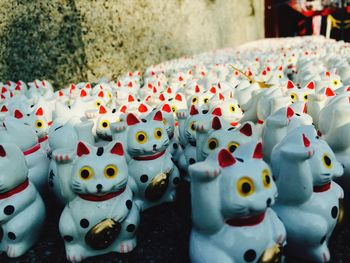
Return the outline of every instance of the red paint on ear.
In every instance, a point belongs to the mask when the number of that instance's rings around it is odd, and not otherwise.
[[[0,111],[1,112],[7,112],[8,110],[6,106],[4,105],[3,105]]]
[[[132,88],[133,87],[133,83],[131,82],[129,82],[128,85],[129,88]]]
[[[182,76],[179,76],[179,81],[183,81],[184,80]]]
[[[159,99],[161,101],[165,101],[165,98],[163,94],[160,94]]]
[[[256,159],[262,159],[263,157],[262,144],[260,141],[256,146],[253,154],[253,158]]]
[[[222,116],[222,113],[221,108],[216,108],[212,111],[212,115],[221,116]]]
[[[283,67],[281,66],[279,67],[278,68],[279,71],[283,71]]]
[[[5,157],[6,156],[6,152],[2,145],[0,145],[0,157]]]
[[[157,91],[156,87],[153,87],[153,92],[154,94],[158,92]]]
[[[221,149],[218,155],[218,160],[220,167],[224,168],[235,164],[236,162],[235,158],[232,155],[227,149]]]
[[[154,88],[152,87],[154,86],[150,83],[148,83],[147,87],[150,89]]]
[[[190,111],[190,115],[192,115],[190,116],[195,115],[199,113],[197,109],[196,109],[194,105],[192,105]]]
[[[315,83],[316,82],[312,81],[308,83],[306,87],[309,89],[315,89]]]
[[[327,87],[325,91],[325,95],[329,97],[335,96],[336,95],[333,90],[328,87]]]
[[[80,96],[80,97],[84,97],[87,96],[87,92],[83,89],[82,91],[81,89]]]
[[[2,87],[1,93],[3,93],[7,92],[7,89],[4,87]]]
[[[215,116],[213,119],[212,124],[212,128],[215,130],[220,130],[222,127],[221,122],[219,118],[220,117]]]
[[[214,94],[216,94],[216,88],[215,87],[211,87],[210,92]]]
[[[23,116],[22,112],[16,109],[14,113],[14,117],[18,119],[21,119]]]
[[[266,71],[271,71],[271,68],[268,66],[267,65]]]
[[[172,92],[172,90],[169,86],[167,89],[167,93],[171,94]]]
[[[182,96],[180,94],[176,94],[175,99],[175,100],[182,101]]]
[[[288,80],[287,85],[287,89],[291,89],[295,87],[295,84],[290,80]]]
[[[307,104],[306,103],[304,104],[303,113],[307,113]]]
[[[140,104],[138,108],[138,111],[142,113],[143,113],[148,111],[148,109],[144,104]]]
[[[117,85],[119,87],[121,87],[121,83],[120,80],[118,80]]]
[[[138,118],[132,113],[130,113],[127,115],[126,122],[127,120],[127,125],[130,126],[134,125],[140,122]]]
[[[241,133],[249,137],[252,136],[252,128],[251,124],[247,123],[243,125],[239,130]]]
[[[172,111],[170,105],[168,104],[164,104],[162,108],[162,112],[163,111],[170,113]]]
[[[102,104],[99,109],[99,114],[103,114],[107,113],[107,110],[106,109]]]
[[[157,111],[153,118],[153,120],[158,121],[163,121],[163,117],[161,111]]]
[[[329,71],[328,71],[324,74],[328,77],[330,77],[330,75],[331,75]]]
[[[20,91],[21,89],[22,88],[18,85],[17,84],[15,90]]]
[[[267,74],[266,70],[263,70],[262,75],[266,76]]]
[[[287,108],[286,116],[289,120],[293,115],[294,117],[294,112],[292,108],[290,107]]]
[[[90,89],[91,88],[91,84],[90,83],[86,83],[85,86],[85,88]]]
[[[60,97],[64,95],[64,93],[60,90],[58,93]]]
[[[35,112],[36,116],[43,116],[43,111],[42,107],[39,107],[36,112],[36,114]]]
[[[302,133],[303,143],[306,148],[310,146],[310,144],[311,144],[309,140],[304,133],[303,135]]]
[[[129,76],[132,77],[133,75],[133,73],[131,72],[129,72]]]
[[[198,85],[196,85],[195,88],[195,93],[200,93],[200,89]]]
[[[134,97],[131,95],[129,95],[128,98],[128,102],[132,102],[135,101]]]
[[[104,92],[102,91],[101,90],[98,94],[99,97],[103,98],[104,96]]]
[[[147,96],[145,100],[148,101],[152,98],[151,97],[150,95],[148,96]]]
[[[127,106],[125,105],[123,105],[120,109],[119,111],[125,113],[127,109]]]
[[[223,93],[219,93],[219,99],[221,100],[225,100],[225,97],[221,94]]]
[[[86,155],[90,154],[90,150],[89,149],[84,143],[80,141],[77,146],[77,156],[80,157],[84,155]]]
[[[119,142],[115,143],[115,144],[111,150],[110,153],[115,154],[121,156],[125,155],[124,154],[124,152],[123,145]]]

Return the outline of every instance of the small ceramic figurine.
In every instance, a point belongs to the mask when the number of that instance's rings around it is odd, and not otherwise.
[[[60,234],[64,240],[68,261],[79,262],[86,258],[111,252],[128,253],[136,247],[136,239],[135,232],[139,224],[139,211],[133,200],[133,195],[128,183],[128,168],[125,159],[122,144],[118,142],[112,142],[104,147],[95,147],[83,142],[79,142],[76,148],[76,158],[72,152],[61,149],[53,152],[53,157],[58,164],[58,174],[60,178],[62,192],[69,201],[61,215],[59,225]]]
[[[337,161],[333,152],[326,142],[318,138],[318,137],[312,125],[300,127],[289,133],[273,150],[271,162],[273,174],[275,178],[279,195],[273,208],[281,219],[285,226],[287,231],[287,252],[289,256],[300,258],[307,261],[318,262],[326,262],[330,260],[330,253],[327,245],[330,237],[339,217],[340,212],[339,207],[339,201],[344,196],[342,188],[331,179],[340,176],[344,173],[341,164]]]
[[[6,253],[8,257],[14,258],[21,256],[29,250],[38,239],[45,219],[45,206],[39,194],[34,186],[28,179],[28,168],[24,156],[19,147],[14,144],[1,143],[0,146],[0,223],[0,251]]]
[[[286,238],[286,230],[270,206],[274,204],[277,190],[272,178],[270,168],[262,159],[262,144],[254,141],[239,148],[236,153],[237,157],[233,157],[227,149],[223,149],[217,154],[211,155],[203,162],[199,162],[189,167],[191,177],[192,213],[193,227],[190,238],[190,257],[192,263],[210,263],[219,262],[223,263],[242,262],[275,262],[283,255],[281,250]]]
[[[163,117],[161,111],[157,111],[153,114],[149,114],[148,118],[140,119],[130,112],[127,116],[126,120],[128,127],[127,142],[129,155],[133,158],[128,162],[129,174],[135,181],[135,185],[130,186],[135,193],[135,201],[141,211],[165,202],[170,202],[174,200],[175,196],[175,191],[180,179],[178,168],[173,164],[171,153],[166,151],[169,145],[169,138],[163,121]]]

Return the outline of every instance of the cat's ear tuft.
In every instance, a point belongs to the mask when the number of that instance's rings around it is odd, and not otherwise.
[[[90,154],[90,150],[89,150],[88,146],[87,146],[81,141],[80,140],[77,146],[77,156],[80,157],[84,155],[88,155]]]
[[[120,155],[118,156],[122,156],[124,155],[124,151],[123,146],[120,142],[116,142],[118,143],[115,143],[110,152],[113,154]]]

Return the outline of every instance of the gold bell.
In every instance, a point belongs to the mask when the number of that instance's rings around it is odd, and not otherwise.
[[[111,245],[119,235],[121,228],[121,224],[112,219],[104,219],[104,220],[97,224],[88,231],[85,237],[85,241],[87,245],[88,245],[93,249],[97,250],[101,250],[105,249]]]
[[[151,182],[148,186],[145,191],[145,198],[150,201],[154,202],[159,200],[164,194],[166,191],[168,187],[168,183],[169,173],[160,173],[153,178]]]
[[[258,262],[263,263],[277,263],[281,261],[282,255],[282,251],[283,249],[281,245],[279,244],[275,244],[275,245],[265,250]]]

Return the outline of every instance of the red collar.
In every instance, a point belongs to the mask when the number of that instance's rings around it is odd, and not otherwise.
[[[134,160],[144,161],[153,160],[158,158],[162,156],[163,154],[164,156],[165,150],[161,152],[153,155],[147,156],[141,156],[133,157]]]
[[[38,139],[39,143],[41,143],[47,140],[48,138],[47,134],[45,137],[41,138]]]
[[[113,198],[121,194],[125,191],[126,187],[123,187],[123,188],[116,192],[109,193],[105,195],[101,196],[85,194],[78,194],[79,197],[83,199],[88,201],[99,202],[108,200]]]
[[[331,182],[328,182],[328,183],[318,186],[314,186],[313,188],[313,192],[317,192],[316,193],[328,191],[331,187]]]
[[[259,119],[258,119],[257,123],[262,125],[264,122],[263,120]]]
[[[0,193],[0,200],[7,198],[24,190],[28,187],[29,183],[28,177],[25,181],[11,190],[8,190],[10,191],[4,193]]]
[[[237,122],[231,122],[230,125],[235,127],[240,123]]]
[[[29,150],[23,151],[23,153],[25,156],[33,153],[40,149],[40,145],[38,142],[36,145],[31,148],[27,149]]]
[[[250,216],[238,218],[232,218],[227,220],[226,223],[231,226],[239,227],[248,226],[252,226],[256,225],[260,223],[264,220],[265,214],[265,210],[264,212],[253,216]]]

